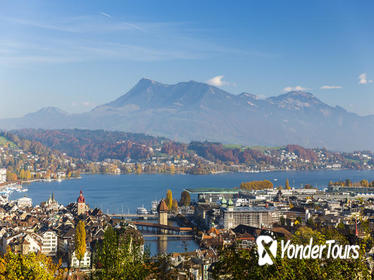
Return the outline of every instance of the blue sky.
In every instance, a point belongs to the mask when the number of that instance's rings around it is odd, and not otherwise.
[[[291,89],[306,89],[328,104],[341,106],[360,115],[374,114],[374,18],[372,14],[374,2],[370,1],[91,1],[0,1],[0,118],[19,116],[46,106],[57,106],[69,112],[80,112],[89,110],[95,106],[112,100],[128,91],[140,78],[145,77],[165,83],[193,80],[212,83],[234,94],[246,91],[265,97],[277,95]]]

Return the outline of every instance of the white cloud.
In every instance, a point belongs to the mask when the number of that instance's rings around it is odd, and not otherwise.
[[[225,54],[233,54],[273,58],[272,54],[264,53],[254,50],[250,51],[233,48],[224,47],[210,40],[204,39],[204,36],[194,36],[189,22],[167,22],[127,21],[99,10],[96,14],[70,17],[34,18],[0,17],[0,25],[9,30],[20,29],[27,36],[19,35],[16,40],[11,32],[3,34],[0,40],[0,68],[23,64],[70,63],[92,61],[151,61],[192,60],[216,57]],[[196,29],[196,32],[207,32],[202,29]],[[28,34],[38,34],[32,37]],[[232,82],[229,86],[235,86]]]
[[[305,88],[301,86],[297,86],[293,87],[290,86],[286,87],[282,90],[285,92],[296,91],[304,91],[309,89],[307,88]]]
[[[229,85],[229,82],[223,81],[224,76],[223,75],[220,75],[216,76],[208,80],[207,83],[211,85],[219,87],[220,86]]]
[[[319,88],[321,89],[341,89],[342,87],[343,86],[331,85],[324,85]]]
[[[88,101],[79,102],[73,101],[71,105],[73,106],[71,107],[92,107],[96,106],[95,103]]]
[[[361,84],[364,84],[373,83],[373,80],[368,80],[367,78],[367,74],[365,73],[363,73],[358,76],[359,82],[357,83]]]
[[[111,18],[112,16],[110,14],[103,12],[100,13],[100,14],[108,18]]]

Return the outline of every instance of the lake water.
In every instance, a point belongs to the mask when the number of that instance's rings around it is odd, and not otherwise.
[[[166,196],[166,190],[171,189],[175,198],[180,198],[180,194],[185,188],[204,187],[238,187],[240,183],[246,181],[267,179],[272,181],[275,186],[285,184],[285,180],[288,178],[291,186],[299,187],[305,184],[311,184],[316,187],[325,188],[330,180],[335,181],[349,179],[353,181],[360,181],[361,179],[374,180],[374,170],[366,171],[347,170],[327,171],[301,171],[279,172],[249,173],[228,173],[216,175],[169,175],[165,174],[139,175],[83,175],[81,179],[75,179],[58,182],[36,182],[25,186],[29,191],[25,193],[13,193],[9,199],[15,199],[25,195],[32,198],[34,205],[47,200],[53,191],[57,201],[65,205],[75,201],[82,189],[86,200],[91,208],[98,207],[102,209],[105,213],[126,213],[128,212],[135,213],[137,207],[144,205],[149,210],[152,200],[158,200]]]
[[[151,205],[151,200],[158,200],[166,196],[166,190],[171,189],[174,197],[180,199],[180,194],[185,188],[204,187],[238,187],[240,183],[246,181],[267,179],[273,182],[275,186],[285,184],[285,180],[288,178],[291,186],[299,187],[308,184],[321,188],[327,187],[329,180],[338,181],[349,179],[354,182],[362,179],[366,179],[370,181],[374,181],[374,170],[356,171],[358,170],[330,170],[326,171],[300,171],[278,172],[250,173],[227,173],[216,175],[169,175],[165,174],[139,175],[83,175],[81,179],[75,179],[58,182],[36,182],[25,186],[29,191],[25,193],[13,193],[9,199],[16,199],[25,195],[32,198],[34,205],[47,200],[53,191],[55,198],[59,203],[66,205],[77,200],[80,190],[82,190],[87,202],[91,208],[98,207],[102,209],[105,213],[135,213],[137,207],[143,206],[149,209]],[[186,245],[189,250],[198,246],[191,240],[183,242],[169,238],[167,244],[167,252],[184,252]],[[158,247],[166,245],[156,239],[150,238],[147,241],[151,248],[153,254]]]

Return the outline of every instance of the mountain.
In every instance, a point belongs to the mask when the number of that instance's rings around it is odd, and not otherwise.
[[[349,112],[338,106],[334,107],[324,103],[311,93],[302,91],[294,91],[265,99],[260,98],[253,94],[244,92],[238,95],[234,95],[211,85],[194,81],[182,82],[172,85],[164,84],[147,79],[141,79],[130,91],[115,100],[97,107],[88,112],[80,114],[69,114],[53,107],[45,108],[21,118],[0,120],[0,127],[4,129],[25,128],[71,128],[115,130],[142,133],[158,136],[164,136],[178,141],[205,140],[236,144],[278,146],[292,143],[308,147],[325,147],[329,149],[347,151],[367,149],[374,150],[374,144],[371,140],[374,135],[374,116],[362,116]]]
[[[0,120],[0,128],[5,129],[14,129],[27,128],[42,127],[47,129],[51,129],[55,128],[57,123],[58,126],[63,125],[69,117],[68,113],[56,107],[45,107],[35,112],[26,114],[21,118],[16,118],[6,119]]]

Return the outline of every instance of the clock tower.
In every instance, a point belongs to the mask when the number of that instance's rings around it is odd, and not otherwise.
[[[86,212],[87,207],[85,203],[85,198],[84,198],[82,190],[81,189],[80,194],[77,200],[77,211],[78,215],[85,214]]]

